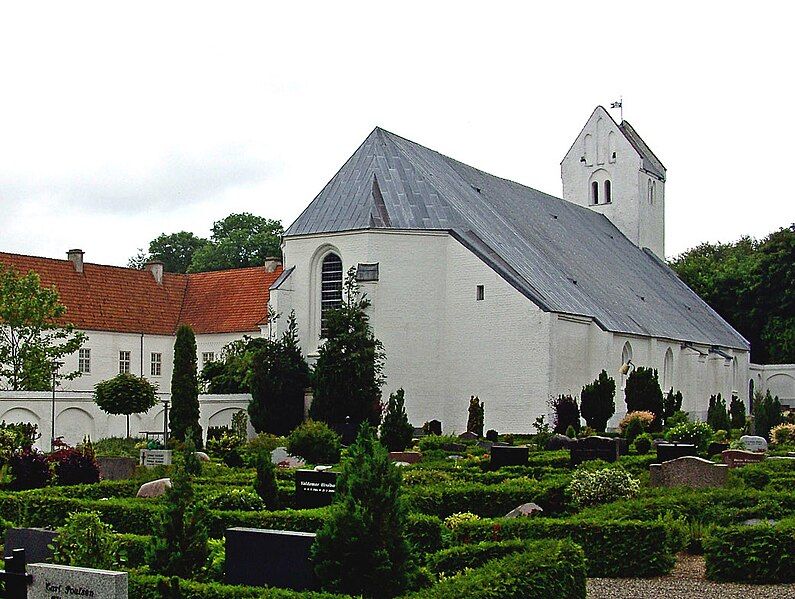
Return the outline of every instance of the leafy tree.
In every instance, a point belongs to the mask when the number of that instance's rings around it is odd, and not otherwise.
[[[171,385],[171,407],[169,424],[172,437],[180,441],[186,441],[186,433],[190,428],[195,446],[202,447],[202,432],[199,423],[199,413],[196,344],[195,336],[193,330],[188,325],[181,325],[177,331],[174,349],[174,361]]]
[[[154,260],[164,262],[164,271],[175,273],[186,273],[192,262],[193,257],[196,251],[208,243],[206,239],[197,236],[191,232],[182,231],[175,233],[167,234],[163,233],[149,243],[148,254],[140,248],[137,255],[129,260],[128,265],[132,268],[143,268],[147,262]]]
[[[157,404],[156,389],[147,379],[128,373],[120,373],[119,375],[95,385],[94,400],[103,411],[109,414],[122,414],[126,416],[126,436],[130,439],[130,415],[145,412]]]
[[[208,514],[206,506],[195,494],[190,474],[186,471],[185,464],[190,458],[186,455],[184,460],[178,462],[171,476],[172,487],[165,494],[165,509],[155,525],[152,544],[148,553],[150,565],[153,571],[168,576],[177,576],[181,578],[192,578],[205,564],[209,555],[208,540]]]
[[[336,500],[332,506],[329,518],[318,532],[312,551],[315,570],[324,588],[330,591],[372,598],[393,597],[403,594],[411,585],[417,573],[406,538],[407,510],[401,498],[401,473],[388,458],[386,448],[376,439],[373,428],[363,424],[355,442],[349,449],[349,458],[344,464],[337,483]]]
[[[314,373],[314,399],[311,409],[312,418],[339,425],[345,422],[348,416],[355,425],[365,421],[377,426],[381,412],[381,387],[384,383],[383,368],[385,358],[382,343],[374,337],[366,310],[371,303],[360,293],[355,277],[355,268],[348,270],[344,287],[344,299],[340,309],[329,310],[327,320],[327,339],[320,349]]]
[[[278,505],[278,491],[275,466],[272,461],[271,456],[271,452],[261,448],[256,455],[256,485],[255,490],[264,503],[267,509],[275,509]]]
[[[783,422],[782,410],[780,401],[777,396],[773,397],[768,389],[763,396],[760,391],[755,391],[753,407],[754,426],[755,434],[769,439],[770,430],[777,425]]]
[[[266,432],[278,435],[287,435],[303,421],[305,391],[309,384],[309,368],[302,355],[298,342],[297,325],[294,312],[290,313],[287,329],[279,340],[267,340],[252,354],[250,362],[251,372],[251,391],[252,397],[248,409],[252,425],[257,432]]]
[[[60,302],[56,288],[42,288],[39,275],[32,271],[24,275],[0,265],[0,381],[4,381],[10,390],[36,391],[49,390],[52,384],[53,364],[61,362],[64,357],[77,351],[87,339],[86,335],[74,329],[73,325],[61,323],[67,310]],[[58,379],[71,380],[79,376],[80,372],[56,373]]]
[[[128,259],[127,267],[132,269],[143,270],[150,259],[149,253],[145,252],[143,248],[138,248],[138,249],[135,255]]]
[[[660,425],[663,414],[663,395],[659,383],[657,370],[643,367],[637,367],[630,373],[626,382],[625,393],[625,400],[627,407],[627,412],[646,411],[653,413],[657,418],[652,426],[652,430]]]
[[[662,415],[666,425],[667,426],[669,419],[677,412],[681,411],[683,399],[681,392],[679,391],[674,392],[672,387],[663,399],[663,411]]]
[[[707,422],[714,431],[720,430],[729,431],[731,428],[731,423],[725,401],[720,394],[710,396],[707,418]]]
[[[408,419],[405,407],[404,390],[401,388],[394,393],[390,395],[388,402],[387,409],[382,422],[380,432],[380,440],[389,451],[400,452],[404,451],[412,441],[413,435],[413,428]]]
[[[761,363],[775,362],[790,363],[795,361],[795,301],[795,223],[771,234],[760,242],[747,237],[728,244],[702,244],[682,254],[670,262],[671,266],[684,281],[751,343],[751,357],[754,362]]]
[[[267,219],[249,213],[231,214],[213,224],[211,238],[208,243],[195,250],[188,272],[197,272],[248,267],[262,265],[268,257],[281,255],[281,239],[283,228],[280,221]]]
[[[615,412],[615,404],[614,399],[616,386],[615,380],[608,376],[606,371],[602,370],[595,381],[584,386],[581,392],[580,405],[580,411],[588,426],[599,432],[604,432],[608,422]]]
[[[68,515],[63,526],[58,529],[58,534],[53,541],[53,563],[70,566],[109,570],[116,570],[120,564],[120,547],[115,533],[111,525],[102,522],[98,512],[75,512]]]
[[[261,337],[252,338],[246,335],[241,339],[233,341],[224,346],[219,360],[208,362],[204,365],[201,374],[201,379],[207,393],[214,394],[227,394],[246,393],[250,391],[253,356],[261,349],[265,348],[270,342],[267,338]]]
[[[475,433],[480,437],[483,437],[485,410],[484,403],[480,401],[477,396],[471,396],[469,404],[468,413],[467,431]]]
[[[554,428],[555,434],[565,434],[570,425],[577,432],[579,432],[580,426],[580,412],[576,400],[570,395],[561,395],[556,398],[550,398],[549,405],[555,413]]]
[[[732,429],[744,429],[746,422],[746,411],[744,402],[736,396],[732,396],[729,408]]]

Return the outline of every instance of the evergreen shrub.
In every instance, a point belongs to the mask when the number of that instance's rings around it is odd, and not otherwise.
[[[633,497],[639,493],[639,481],[621,468],[605,468],[594,471],[587,468],[577,468],[567,489],[572,498],[572,502],[575,507],[582,507],[608,503],[621,499]]]
[[[287,450],[290,454],[301,457],[311,464],[336,464],[340,460],[341,441],[340,436],[324,422],[307,420],[291,432],[287,440]]]
[[[575,430],[575,437],[580,428],[580,412],[576,400],[570,395],[561,395],[555,398],[551,398],[549,402],[549,407],[554,411],[554,433],[559,434],[565,434],[568,428],[571,427]]]
[[[745,403],[736,396],[732,396],[729,408],[731,423],[731,429],[743,429],[746,424],[746,410]]]
[[[608,376],[606,371],[602,370],[595,381],[583,387],[581,392],[580,411],[588,426],[599,432],[604,432],[608,422],[615,412],[615,403],[614,399],[616,386],[615,380]]]
[[[388,402],[386,411],[380,429],[380,439],[390,452],[402,452],[410,445],[413,437],[413,428],[408,419],[405,407],[404,390],[401,388],[394,393],[390,395]]]
[[[643,433],[636,437],[634,443],[634,447],[637,453],[643,455],[647,454],[650,450],[652,446],[653,440],[652,436],[647,433]]]
[[[278,488],[276,478],[276,468],[272,461],[270,452],[263,449],[258,453],[256,463],[256,477],[255,488],[257,495],[267,509],[273,509],[278,506],[279,501]]]
[[[713,430],[727,430],[731,428],[731,423],[726,404],[720,393],[710,396],[707,418],[707,422]]]
[[[660,425],[663,414],[663,395],[660,388],[657,369],[638,367],[631,372],[627,379],[625,389],[625,400],[628,412],[645,411],[653,413],[655,418],[650,430],[654,430]]]
[[[723,582],[745,582],[771,584],[795,583],[795,569],[792,564],[795,559],[795,519],[789,519],[772,526],[765,524],[753,526],[736,526],[714,530],[703,540],[707,579]]]
[[[689,443],[696,445],[698,451],[702,452],[706,451],[713,436],[713,431],[709,424],[699,421],[680,424],[668,430],[665,436],[666,440],[674,442]]]
[[[181,325],[177,331],[174,348],[174,360],[171,384],[171,408],[169,414],[169,424],[172,437],[177,441],[185,441],[187,432],[191,431],[195,447],[202,447],[202,432],[199,422],[199,413],[196,344],[195,335],[191,327],[186,325]]]
[[[467,432],[471,432],[477,434],[479,438],[483,436],[485,411],[484,403],[480,401],[478,397],[473,395],[470,399],[468,411]]]
[[[69,514],[63,526],[58,529],[58,534],[53,543],[53,559],[54,563],[70,566],[99,569],[111,570],[119,568],[119,543],[111,526],[102,522],[96,512],[76,513]]]

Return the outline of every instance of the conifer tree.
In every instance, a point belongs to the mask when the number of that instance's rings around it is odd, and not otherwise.
[[[642,411],[648,411],[654,413],[656,417],[651,430],[657,430],[660,425],[663,414],[663,395],[659,384],[658,373],[656,369],[638,367],[631,372],[626,382],[625,393],[625,400],[627,407],[627,412]]]
[[[202,432],[199,422],[199,414],[196,342],[192,328],[186,325],[181,325],[177,332],[174,349],[174,362],[171,386],[171,405],[169,425],[172,437],[180,441],[185,441],[187,431],[191,429],[196,447],[202,447]]]
[[[481,437],[483,436],[485,412],[485,407],[483,402],[481,402],[477,396],[471,396],[468,411],[467,431],[474,433]]]
[[[416,571],[405,535],[407,521],[407,510],[401,499],[401,472],[389,459],[386,449],[376,438],[372,428],[364,423],[355,442],[349,449],[349,458],[344,464],[337,483],[337,495],[328,520],[318,532],[312,553],[316,573],[325,589],[335,592],[374,598],[391,598],[402,594],[412,585]]]
[[[604,432],[608,422],[615,412],[615,403],[614,399],[616,386],[615,380],[608,376],[606,371],[602,370],[595,381],[583,387],[581,392],[580,411],[588,426],[599,432]]]
[[[725,402],[719,392],[717,396],[713,395],[710,397],[707,418],[707,422],[714,431],[721,430],[729,431],[731,426],[729,417]]]
[[[663,399],[663,417],[666,422],[671,417],[677,412],[681,410],[683,398],[681,392],[679,391],[674,392],[673,387],[672,387]]]
[[[404,391],[401,387],[394,393],[390,395],[386,412],[380,430],[380,440],[389,451],[400,452],[405,450],[411,442],[413,437],[413,428],[409,422],[405,408]]]
[[[783,419],[781,408],[781,404],[778,396],[772,397],[769,388],[763,396],[758,390],[755,394],[753,407],[754,425],[755,434],[769,439],[770,430],[775,426],[782,423]]]
[[[744,402],[735,395],[733,395],[729,407],[732,429],[744,429],[746,422],[746,411]]]
[[[278,499],[278,487],[277,487],[275,466],[272,461],[270,452],[263,449],[258,452],[256,456],[256,484],[255,491],[263,501],[266,508],[273,509],[277,507]]]

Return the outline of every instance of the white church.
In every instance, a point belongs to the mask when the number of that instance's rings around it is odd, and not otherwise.
[[[270,288],[271,308],[282,315],[295,310],[301,333],[302,349],[310,360],[318,357],[325,311],[340,304],[343,273],[355,266],[361,288],[371,301],[371,323],[387,354],[385,394],[404,387],[409,417],[414,424],[438,418],[448,433],[465,431],[469,396],[478,395],[485,403],[485,426],[503,432],[531,432],[533,419],[548,412],[548,398],[564,393],[576,395],[604,369],[617,380],[616,419],[624,413],[622,364],[656,368],[664,391],[672,387],[684,393],[683,409],[703,419],[710,394],[737,395],[748,403],[749,343],[678,278],[664,263],[666,168],[627,121],[617,123],[603,107],[596,108],[561,163],[563,200],[484,172],[377,127],[285,233],[283,245],[283,272]]]

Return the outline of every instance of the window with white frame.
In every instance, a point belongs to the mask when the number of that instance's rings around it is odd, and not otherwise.
[[[327,318],[329,310],[336,309],[342,305],[342,290],[343,268],[341,259],[336,253],[330,253],[323,259],[321,271],[321,337],[325,338],[327,331]]]
[[[215,360],[215,356],[214,352],[203,352],[202,355],[202,366],[206,365],[207,363],[212,362]]]
[[[91,373],[91,350],[84,348],[79,350],[78,363],[78,371],[81,373]]]
[[[150,376],[161,376],[162,372],[162,353],[156,352],[151,352],[150,369]]]
[[[119,351],[119,373],[130,373],[131,361],[131,351]]]

